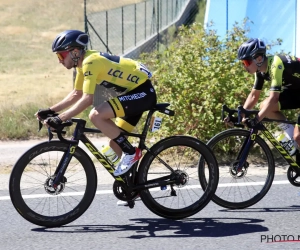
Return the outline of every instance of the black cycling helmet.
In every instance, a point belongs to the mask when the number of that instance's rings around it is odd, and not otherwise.
[[[70,49],[74,47],[78,47],[83,49],[87,46],[89,39],[88,35],[85,33],[81,31],[77,30],[67,30],[57,35],[57,36],[54,40],[52,46],[52,51],[54,52],[65,51]]]
[[[238,59],[240,60],[251,59],[251,60],[257,56],[258,54],[262,54],[265,55],[266,53],[266,46],[264,42],[259,39],[255,39],[252,38],[245,42],[239,47],[238,52]]]

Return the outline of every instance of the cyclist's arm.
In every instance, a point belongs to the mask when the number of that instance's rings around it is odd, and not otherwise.
[[[56,104],[50,107],[50,109],[56,112],[58,112],[76,103],[82,96],[82,90],[77,90],[75,89],[71,91],[63,100]]]
[[[258,114],[258,117],[259,121],[261,120],[268,115],[270,111],[279,111],[279,97],[282,87],[282,83],[284,67],[283,63],[279,56],[274,56],[274,59],[272,65],[270,66],[271,84],[270,90],[270,94],[268,98],[266,98],[265,104]],[[277,117],[269,117],[272,118],[279,118]]]
[[[270,91],[270,93],[269,97],[266,98],[264,102],[265,102],[265,104],[261,110],[259,112],[257,116],[258,120],[260,121],[265,117],[269,114],[267,113],[274,111],[274,108],[276,111],[279,110],[279,98],[280,92]]]
[[[243,106],[244,109],[253,109],[253,108],[257,103],[260,96],[260,94],[264,84],[264,79],[261,74],[255,73],[255,79],[252,91],[251,91],[246,100]]]
[[[92,105],[94,95],[92,94],[83,93],[82,97],[70,108],[59,115],[59,118],[63,121],[65,121],[77,115],[83,111],[91,105]]]
[[[63,100],[49,108],[52,110],[56,112],[59,112],[64,109],[69,107],[74,104],[82,97],[83,93],[83,86],[84,78],[83,74],[82,69],[81,69],[77,67],[76,70],[76,76],[74,84],[74,88]]]
[[[59,115],[59,116],[63,122],[77,115],[93,104],[93,101],[96,84],[97,72],[97,68],[93,65],[97,63],[95,62],[92,64],[88,64],[88,61],[84,61],[82,70],[81,68],[77,68],[77,74],[75,82],[75,89],[77,89],[77,91],[81,91],[81,98],[70,108]]]
[[[245,102],[243,106],[244,109],[251,109],[255,106],[258,101],[261,91],[261,90],[252,89]]]

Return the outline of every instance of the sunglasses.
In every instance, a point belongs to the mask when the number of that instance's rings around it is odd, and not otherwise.
[[[243,64],[247,67],[248,67],[252,64],[252,60],[241,60]]]
[[[63,51],[61,52],[57,52],[56,54],[59,60],[62,61],[63,61],[66,56],[68,55],[69,51]]]

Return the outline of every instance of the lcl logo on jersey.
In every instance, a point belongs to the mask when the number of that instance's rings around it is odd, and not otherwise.
[[[123,77],[123,73],[125,72],[118,70],[110,69],[108,73],[108,75],[110,75],[121,79],[125,79]],[[128,81],[133,82],[137,84],[138,84],[139,78],[139,77],[135,75],[129,74],[126,79]]]
[[[85,77],[90,76],[92,75],[90,71],[86,71],[84,74],[84,76],[87,76]]]

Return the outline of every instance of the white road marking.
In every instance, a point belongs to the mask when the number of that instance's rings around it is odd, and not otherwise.
[[[238,186],[257,185],[262,185],[265,183],[263,182],[250,182],[246,183],[229,183],[219,184],[218,188],[219,187]],[[49,197],[49,195],[47,194],[40,194],[36,195],[24,195],[23,198],[27,199],[38,198]],[[67,192],[69,193],[64,193],[60,195],[62,196],[76,196],[83,195],[83,192]],[[111,190],[98,190],[97,192],[96,190],[96,195],[111,194],[114,192]],[[273,181],[273,183],[271,184],[278,185],[289,184],[291,183],[287,180],[282,180],[278,181]],[[0,201],[6,200],[10,200],[10,196],[0,196]],[[185,188],[197,188],[200,186],[198,185],[190,185],[192,186],[184,187]],[[58,197],[56,196],[52,196],[53,198]]]

